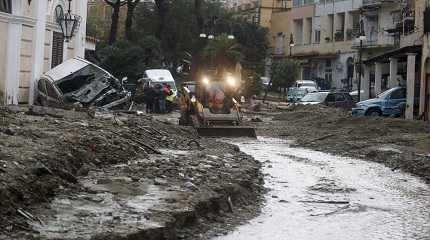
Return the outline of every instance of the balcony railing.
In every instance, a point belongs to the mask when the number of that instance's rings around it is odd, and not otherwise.
[[[402,1],[400,0],[363,0],[363,6],[375,5],[379,5],[385,3],[399,3]]]

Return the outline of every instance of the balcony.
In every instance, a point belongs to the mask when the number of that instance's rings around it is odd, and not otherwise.
[[[382,4],[397,4],[401,3],[401,0],[363,0],[362,8],[365,10],[372,10],[380,8]]]
[[[383,37],[378,37],[378,39],[374,38],[363,41],[363,49],[389,49],[397,47],[400,45],[399,40],[394,37],[390,36],[387,36]],[[354,41],[352,48],[355,49],[359,49],[360,47],[360,43],[357,39],[357,41]]]

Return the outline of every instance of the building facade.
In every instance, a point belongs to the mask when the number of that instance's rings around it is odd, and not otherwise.
[[[422,50],[420,76],[421,81],[420,82],[421,87],[420,92],[420,103],[419,112],[425,120],[430,121],[430,1],[426,0],[427,1],[416,0],[416,24],[423,36],[422,40],[423,46]]]
[[[75,37],[71,41],[67,43],[63,41],[63,35],[55,20],[55,9],[57,5],[61,5],[64,9],[68,9],[68,2],[64,0],[34,0],[30,1],[26,0],[0,0],[0,104],[7,104],[32,103],[35,84],[40,75],[59,64],[66,59],[77,56],[84,57],[86,38],[86,20],[87,0],[73,0],[71,4],[71,9],[72,13],[81,16],[80,26],[75,33]]]
[[[430,1],[426,0],[325,0],[292,0],[292,6],[281,11],[272,11],[270,22],[270,37],[273,59],[290,56],[301,61],[300,79],[315,80],[322,89],[341,89],[349,91],[358,89],[359,74],[361,71],[361,101],[375,96],[385,90],[399,85],[407,87],[406,117],[409,119],[421,117],[429,118],[430,106],[429,102],[430,90],[429,75],[430,71],[429,54],[430,11],[429,9]],[[362,68],[360,72],[359,53],[362,53]],[[360,42],[358,35],[365,35],[364,39]]]

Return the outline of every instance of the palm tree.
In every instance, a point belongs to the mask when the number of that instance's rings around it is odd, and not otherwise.
[[[227,34],[223,34],[218,37],[210,42],[205,48],[203,52],[203,57],[210,60],[210,65],[216,69],[218,73],[223,73],[227,71],[231,70],[235,68],[237,62],[239,62],[242,58],[242,54],[240,50],[240,45],[233,39],[229,39]]]

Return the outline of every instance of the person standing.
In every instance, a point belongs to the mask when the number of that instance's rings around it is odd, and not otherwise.
[[[158,98],[159,112],[160,113],[162,114],[166,113],[166,95],[163,86],[159,84],[157,84],[158,95],[157,93]]]

